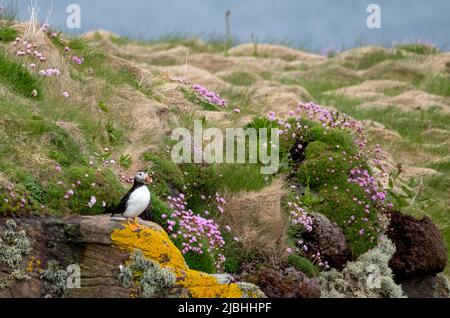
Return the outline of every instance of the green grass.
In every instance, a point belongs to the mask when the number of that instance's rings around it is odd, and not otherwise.
[[[357,70],[365,70],[370,68],[382,62],[389,60],[394,61],[399,60],[405,58],[401,51],[395,50],[394,52],[382,50],[374,50],[360,56],[351,56],[344,61],[343,66]]]
[[[428,45],[419,43],[407,43],[409,44],[405,44],[397,45],[396,48],[407,52],[419,55],[423,55],[434,54],[438,52],[437,48],[433,46]]]
[[[31,98],[33,90],[37,90],[37,99],[42,99],[42,90],[41,85],[37,77],[34,76],[25,68],[18,62],[7,56],[2,52],[0,52],[0,81],[14,92],[22,96],[26,97]]]
[[[442,129],[449,129],[450,115],[446,114],[435,108],[407,111],[392,107],[380,109],[375,107],[367,109],[363,109],[358,107],[361,101],[337,95],[330,95],[319,98],[321,103],[335,107],[336,109],[349,115],[359,120],[370,119],[383,124],[387,128],[398,132],[401,136],[414,143],[421,143],[440,142],[443,140],[432,140],[437,137],[426,135],[426,131],[431,128]]]
[[[231,73],[224,77],[223,78],[225,81],[233,85],[240,86],[248,86],[246,87],[253,85],[258,79],[257,77],[250,73],[243,71],[236,71]]]
[[[5,26],[0,28],[0,42],[10,42],[15,40],[18,35],[18,33],[15,29],[8,27]]]
[[[288,264],[292,266],[304,273],[308,276],[311,277],[316,277],[319,273],[320,272],[316,266],[309,260],[308,259],[298,255],[294,254],[290,254],[288,257]]]
[[[444,75],[438,74],[440,75],[432,75],[425,79],[422,85],[420,86],[426,91],[432,94],[440,95],[446,97],[450,97],[450,75]]]

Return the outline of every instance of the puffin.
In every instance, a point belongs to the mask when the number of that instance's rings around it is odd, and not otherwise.
[[[151,199],[151,195],[149,190],[146,185],[146,183],[151,184],[152,180],[150,176],[143,170],[136,171],[134,178],[134,182],[132,188],[125,195],[121,200],[114,211],[111,216],[112,217],[117,214],[119,214],[127,219],[128,224],[132,230],[132,231],[137,232],[141,230],[138,221],[138,216],[144,212],[148,206]],[[134,225],[130,223],[130,218],[134,218]]]

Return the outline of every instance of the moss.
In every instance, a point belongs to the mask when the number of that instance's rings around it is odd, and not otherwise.
[[[316,153],[317,157],[309,158],[301,164],[298,172],[299,182],[304,185],[309,185],[312,190],[316,191],[327,184],[331,184],[345,187],[348,182],[347,180],[350,172],[355,165],[349,162],[344,155],[330,151]],[[308,152],[308,146],[305,150]]]
[[[304,273],[309,277],[313,277],[317,276],[319,272],[315,265],[309,260],[303,257],[296,254],[290,254],[288,257],[288,263],[292,266]]]
[[[342,228],[349,245],[350,249],[354,255],[360,255],[376,245],[378,237],[377,231],[378,227],[377,210],[371,204],[370,200],[364,200],[365,196],[364,190],[357,185],[348,183],[346,187],[335,190],[333,186],[329,186],[322,189],[319,193],[324,199],[319,203],[313,206],[316,212],[323,214],[336,223]],[[366,213],[365,208],[366,203],[369,205],[369,213]],[[364,229],[364,234],[360,234],[360,229]],[[359,204],[358,200],[361,200],[361,204]],[[353,217],[354,221],[350,222]]]
[[[207,274],[190,269],[187,265],[181,253],[171,241],[165,231],[157,227],[149,227],[144,229],[139,233],[133,232],[129,226],[123,227],[125,228],[114,230],[111,236],[112,242],[118,247],[130,253],[137,249],[141,250],[144,258],[157,262],[161,268],[169,268],[176,274],[176,281],[175,286],[180,287],[186,291],[186,296],[197,298],[224,297],[236,298],[243,296],[240,288],[235,284],[224,285],[219,283],[216,278]]]

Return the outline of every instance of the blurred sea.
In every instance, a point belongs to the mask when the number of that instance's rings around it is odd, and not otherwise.
[[[450,51],[450,0],[444,0],[317,0],[136,0],[37,0],[40,9],[40,16],[44,16],[48,9],[52,7],[51,26],[64,32],[79,34],[92,29],[106,29],[124,36],[143,39],[156,39],[169,35],[199,36],[205,39],[225,36],[225,12],[231,9],[231,25],[232,35],[240,42],[251,42],[251,34],[255,34],[261,42],[281,43],[316,51],[320,51],[326,48],[339,49],[371,44],[390,45],[394,42],[412,41],[417,39],[434,43],[441,49]],[[67,28],[66,23],[67,16],[66,7],[73,3],[80,5],[82,29],[72,30]],[[366,9],[371,2],[381,6],[381,29],[369,29],[366,25],[367,14]],[[29,0],[20,0],[20,18],[27,19]]]

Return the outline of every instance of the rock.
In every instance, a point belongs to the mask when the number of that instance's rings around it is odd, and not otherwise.
[[[442,235],[433,223],[430,218],[426,216],[422,220],[417,220],[411,216],[396,212],[391,214],[391,220],[389,228],[386,234],[392,240],[396,247],[396,251],[389,264],[395,276],[396,281],[400,282],[409,277],[421,275],[432,275],[443,271],[447,263],[447,254],[446,249]]]
[[[406,294],[408,298],[450,298],[450,287],[448,279],[442,274],[439,274],[435,276],[431,275],[421,276],[409,278],[402,282],[402,289]]]
[[[7,253],[3,252],[16,247],[5,239],[6,235],[10,235],[5,228],[5,220],[0,218],[0,237],[5,240],[0,240],[0,297],[44,297],[48,296],[83,297],[124,297],[139,296],[137,283],[130,288],[123,287],[124,268],[128,268],[130,263],[130,255],[139,249],[141,257],[149,261],[153,271],[161,275],[172,275],[175,279],[175,283],[162,293],[171,297],[258,297],[263,296],[258,287],[247,284],[238,284],[231,281],[227,275],[215,276],[189,269],[181,253],[172,242],[164,230],[157,224],[145,221],[140,222],[143,227],[141,232],[133,232],[128,226],[124,226],[123,218],[110,218],[108,214],[100,216],[76,216],[64,218],[33,218],[15,220],[18,230],[24,230],[26,234],[26,241],[31,243],[29,251],[21,254],[19,265],[13,269],[20,269],[15,275],[19,277],[18,273],[29,278],[20,279],[10,278],[14,270],[5,263]],[[66,289],[66,279],[71,272],[67,266],[73,264],[79,266],[81,275],[80,280],[81,288]],[[59,268],[49,272],[49,262],[59,262]],[[55,293],[58,282],[61,290],[65,290],[63,294]],[[134,277],[130,271],[129,279],[133,282]],[[121,274],[122,280],[118,281]]]
[[[341,228],[335,223],[330,221],[328,218],[321,214],[315,213],[313,216],[313,232],[303,234],[303,237],[313,251],[320,251],[321,257],[323,261],[327,261],[330,268],[342,269],[351,257],[350,251],[344,234]]]
[[[270,298],[316,298],[320,297],[320,289],[318,281],[316,278],[309,278],[303,273],[293,268],[287,268],[283,270],[280,270],[272,268],[264,268],[253,275],[253,278],[244,278],[249,280],[253,283],[259,286],[266,296]]]

